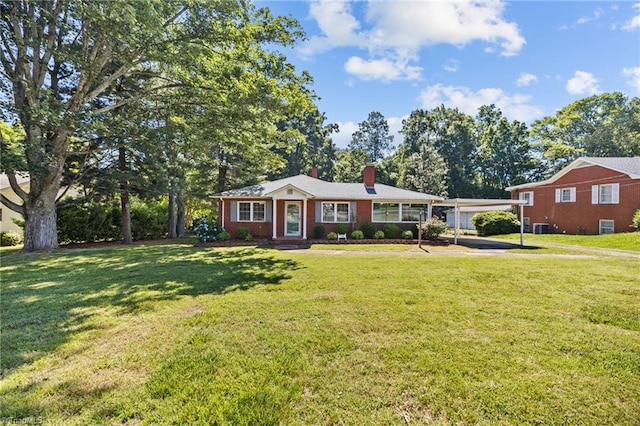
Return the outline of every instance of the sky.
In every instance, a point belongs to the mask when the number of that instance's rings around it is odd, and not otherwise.
[[[307,70],[314,79],[313,89],[320,98],[316,103],[327,118],[327,123],[338,123],[340,132],[331,136],[338,147],[345,148],[358,126],[373,110],[382,113],[388,121],[396,147],[403,139],[397,132],[412,110],[432,109],[442,104],[474,116],[479,106],[494,103],[508,119],[530,124],[537,119],[554,115],[557,110],[587,96],[620,90],[629,97],[640,96],[640,1],[461,1],[445,0],[421,1],[312,1],[258,0],[256,6],[269,7],[273,14],[293,16],[301,25],[308,39],[283,52],[299,71]]]

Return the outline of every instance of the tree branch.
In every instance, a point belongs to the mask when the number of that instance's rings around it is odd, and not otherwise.
[[[12,173],[6,173],[7,176],[11,187],[14,192],[18,197],[24,201],[26,201],[28,197],[28,193],[23,190],[18,183],[15,174],[11,172]]]
[[[25,216],[25,210],[24,205],[19,205],[14,202],[10,200],[4,195],[0,193],[0,203],[4,204],[6,206],[11,210],[21,214]]]

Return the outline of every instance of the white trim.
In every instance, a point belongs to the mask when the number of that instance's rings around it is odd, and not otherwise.
[[[534,191],[523,191],[518,194],[518,200],[526,202],[522,205],[527,206],[534,206]],[[528,199],[524,196],[529,194],[529,198]]]
[[[275,239],[277,238],[277,201],[275,198],[272,203],[272,238]]]
[[[301,235],[303,218],[302,217],[302,207],[300,201],[286,201],[284,205],[284,235],[288,237],[298,237]],[[288,207],[291,205],[298,207],[298,233],[289,233],[287,227],[288,221],[287,217],[288,211]]]

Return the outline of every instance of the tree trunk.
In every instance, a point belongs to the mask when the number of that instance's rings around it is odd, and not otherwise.
[[[185,206],[182,188],[178,192],[176,200],[177,208],[177,220],[176,233],[178,238],[185,238]]]
[[[176,227],[177,223],[175,209],[175,202],[176,196],[170,193],[168,203],[168,221],[169,227],[168,232],[169,230],[168,237],[170,239],[174,239],[177,237],[176,232]]]
[[[56,206],[55,202],[59,186],[54,183],[52,183],[35,192],[30,192],[25,207],[25,217],[26,223],[25,228],[24,247],[24,251],[30,252],[54,249],[58,247]],[[33,186],[38,186],[32,178]]]
[[[127,181],[123,176],[120,183],[121,212],[122,218],[122,224],[123,244],[129,245],[133,243],[131,224],[130,203],[130,195]],[[124,146],[119,146],[119,166],[120,172],[124,174],[127,170],[126,153]]]

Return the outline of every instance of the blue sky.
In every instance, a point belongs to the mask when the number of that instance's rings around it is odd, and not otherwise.
[[[299,20],[309,39],[284,53],[299,70],[308,70],[315,80],[313,88],[320,97],[318,105],[330,122],[338,123],[341,131],[332,137],[339,147],[345,147],[358,123],[365,120],[370,111],[379,111],[386,117],[398,144],[401,139],[396,133],[401,127],[401,121],[413,110],[420,108],[431,109],[441,104],[474,115],[480,105],[495,103],[509,119],[530,123],[584,97],[605,92],[620,91],[630,96],[640,96],[640,2],[620,1],[374,1],[343,2],[339,1],[257,1],[257,6],[268,6],[276,15],[290,15]]]

